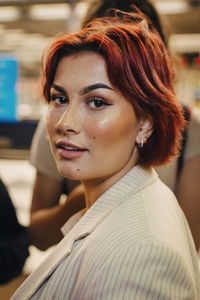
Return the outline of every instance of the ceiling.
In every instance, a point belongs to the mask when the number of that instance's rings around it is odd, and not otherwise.
[[[55,1],[18,0],[2,1],[0,0],[0,24],[4,24],[8,28],[20,28],[30,33],[39,32],[47,36],[55,35],[58,31],[62,31],[66,27],[66,19],[70,18],[70,13],[74,7],[78,17],[83,16],[92,0],[77,0]],[[200,0],[152,0],[152,2],[160,13],[161,19],[165,19],[171,28],[172,32],[177,33],[200,33]],[[12,8],[17,8],[18,12],[18,15],[14,21],[4,21],[1,15],[1,11]],[[36,16],[40,9],[43,12],[40,18]],[[42,19],[42,17],[45,13],[45,9],[48,16]],[[51,14],[53,9],[54,13],[53,19],[51,19]],[[77,2],[79,6],[78,10],[75,7]],[[81,9],[83,13],[79,13]],[[56,15],[56,10],[58,11]]]
[[[76,0],[64,1],[50,1],[18,0],[0,1],[0,53],[11,53],[16,55],[21,64],[22,73],[26,75],[30,74],[37,73],[39,68],[39,63],[42,51],[52,37],[62,31],[73,31],[79,28],[81,18],[82,18],[87,10],[90,0],[74,1]],[[200,39],[200,24],[200,0],[152,0],[160,14],[160,16],[167,34],[191,34]]]

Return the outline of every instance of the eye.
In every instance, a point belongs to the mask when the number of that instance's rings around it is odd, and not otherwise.
[[[69,102],[68,98],[64,96],[60,95],[51,95],[50,97],[50,101],[54,101],[56,105],[57,104],[68,104]]]
[[[111,104],[109,103],[104,99],[100,97],[93,97],[89,99],[88,103],[91,109],[99,110],[104,108],[106,106],[110,106]]]

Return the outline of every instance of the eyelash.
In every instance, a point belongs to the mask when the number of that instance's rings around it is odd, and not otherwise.
[[[50,95],[50,101],[54,101],[56,104],[68,104],[69,101],[67,97],[60,95]],[[62,99],[64,99],[63,103],[60,102],[61,98]],[[57,103],[56,99],[59,99],[58,102],[59,100],[59,103]]]
[[[108,103],[104,98],[96,96],[92,96],[94,97],[90,97],[87,102],[86,102],[90,109],[93,110],[101,110],[105,107],[103,106],[109,106],[113,104]],[[68,98],[64,96],[60,95],[52,94],[54,95],[50,95],[50,102],[52,101],[59,105],[66,104],[70,103],[69,102]],[[95,106],[95,101],[96,103],[97,106]],[[100,104],[100,106],[97,105]],[[93,107],[92,105],[93,102]]]
[[[103,109],[104,106],[108,106],[112,105],[105,100],[106,99],[99,97],[95,96],[90,98],[89,99],[87,103],[90,107],[90,108],[95,110],[99,110]],[[100,106],[98,107],[99,106],[95,107],[90,106],[91,103],[93,103],[93,105],[96,101],[96,105],[99,100]]]

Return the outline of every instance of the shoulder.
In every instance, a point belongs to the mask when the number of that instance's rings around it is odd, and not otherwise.
[[[92,235],[98,243],[99,238],[106,246],[112,238],[114,248],[120,250],[122,245],[131,245],[139,242],[153,240],[167,242],[169,241],[175,247],[179,247],[179,243],[184,248],[187,243],[187,234],[189,237],[189,234],[184,215],[181,210],[174,195],[169,188],[158,179],[154,182],[136,193],[131,194],[125,199],[108,214],[103,218],[101,223],[99,223]]]
[[[102,299],[115,299],[118,297],[121,299],[150,299],[148,298],[154,299],[198,299],[199,295],[197,278],[199,274],[195,274],[194,270],[188,268],[182,256],[171,246],[167,244],[149,240],[149,241],[139,243],[132,245],[122,247],[121,250],[106,256],[102,261],[97,273],[93,280],[98,280],[98,285],[97,290],[100,289],[103,294]],[[94,292],[98,292],[96,290],[90,289]]]
[[[184,215],[174,195],[170,189],[158,179],[153,183],[137,193],[131,195],[110,213],[96,229],[96,233],[94,233],[97,237],[101,237],[101,241],[105,241],[106,244],[111,238],[116,249],[120,250],[122,245],[131,245],[150,240],[159,242],[160,244],[164,243],[168,243],[180,252],[180,254],[183,248],[189,257],[189,252],[188,245],[191,241],[191,235]]]
[[[46,151],[50,152],[50,147],[49,142],[47,136],[45,121],[44,116],[38,123],[38,124],[33,137],[31,147],[31,157],[30,155],[31,162],[35,163],[34,162],[34,161],[43,157],[44,153],[46,154]]]
[[[51,151],[50,144],[47,135],[45,120],[44,116],[39,122],[33,137],[30,154],[30,161],[33,166],[40,172],[45,175],[56,179],[60,181],[64,180],[63,179],[59,173],[58,173],[55,161],[53,155]]]

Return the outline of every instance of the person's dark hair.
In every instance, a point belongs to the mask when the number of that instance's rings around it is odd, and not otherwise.
[[[165,47],[159,35],[152,26],[149,26],[148,21],[144,15],[140,12],[134,13],[124,13],[121,11],[116,11],[116,17],[106,17],[95,20],[79,32],[74,34],[66,34],[52,42],[48,50],[45,52],[43,62],[43,93],[46,100],[50,102],[50,87],[53,82],[58,64],[62,58],[66,56],[79,54],[84,51],[90,51],[100,54],[105,60],[107,67],[108,76],[113,86],[117,89],[131,102],[138,117],[145,116],[152,118],[154,125],[154,130],[152,135],[144,145],[144,147],[139,149],[140,153],[140,163],[147,166],[154,166],[164,164],[169,161],[172,157],[178,154],[184,122],[181,107],[176,98],[173,87],[173,70]]]
[[[147,16],[153,25],[160,35],[162,39],[166,46],[166,41],[158,14],[152,3],[147,0],[94,0],[90,5],[88,10],[84,18],[83,17],[82,25],[83,27],[94,19],[96,18],[100,18],[106,16],[114,16],[114,10],[112,9],[116,9],[127,12],[131,12],[135,11],[134,6],[136,6],[143,14]]]

